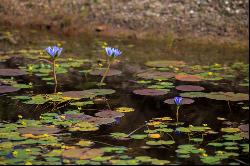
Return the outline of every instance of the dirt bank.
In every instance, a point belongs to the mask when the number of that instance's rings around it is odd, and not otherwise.
[[[165,38],[190,37],[226,40],[248,40],[249,17],[248,0],[69,0],[24,0],[20,1],[14,0],[0,0],[0,24],[5,25],[42,28],[59,31],[58,29],[67,34],[76,34],[85,31],[97,33],[110,36],[119,36],[137,38],[158,38],[163,39]]]

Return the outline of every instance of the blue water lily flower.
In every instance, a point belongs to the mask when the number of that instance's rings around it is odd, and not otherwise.
[[[59,57],[63,49],[64,48],[62,48],[55,46],[51,46],[53,47],[48,47],[44,50],[54,59],[57,57]]]
[[[182,97],[174,97],[174,101],[177,106],[180,106],[182,101]]]
[[[105,49],[108,56],[112,57],[116,57],[121,55],[122,53],[119,49],[115,48],[107,47]]]

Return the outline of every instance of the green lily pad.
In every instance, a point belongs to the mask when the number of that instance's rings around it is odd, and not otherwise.
[[[99,129],[98,127],[88,122],[80,122],[72,126],[69,130],[70,131],[95,131]]]

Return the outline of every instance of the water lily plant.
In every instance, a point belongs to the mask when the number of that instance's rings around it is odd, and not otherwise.
[[[100,83],[102,84],[110,69],[110,67],[116,57],[120,56],[122,53],[119,49],[110,47],[106,47],[105,50],[108,57],[108,63],[107,61],[108,65],[107,68],[102,78]]]
[[[176,105],[176,116],[177,122],[178,124],[178,120],[179,110],[182,103],[182,97],[174,97],[174,101]]]
[[[49,57],[50,55],[50,59],[49,61],[51,65],[52,63],[52,67],[54,79],[56,86],[57,84],[57,80],[55,67],[56,65],[56,59],[60,56],[63,49],[64,48],[62,48],[55,46],[50,47],[52,46],[48,47],[44,50],[48,53]]]

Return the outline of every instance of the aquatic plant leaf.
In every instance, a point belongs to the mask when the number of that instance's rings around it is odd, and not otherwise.
[[[120,112],[109,110],[98,110],[101,112],[97,112],[95,115],[95,116],[105,118],[113,118],[122,117],[126,114]]]
[[[128,136],[128,134],[116,132],[117,133],[110,133],[110,136],[114,138],[119,139],[127,138]]]
[[[91,123],[97,126],[107,124],[114,123],[116,120],[113,118],[105,118],[97,117],[94,117],[86,119],[86,123],[87,122]]]
[[[70,128],[69,131],[95,131],[99,129],[98,127],[88,122],[81,122],[77,123]]]
[[[223,135],[224,139],[230,141],[234,141],[241,140],[244,138],[239,134],[228,135],[230,134],[226,135]]]
[[[130,137],[137,140],[143,139],[147,138],[147,135],[143,134],[134,134],[136,135],[131,135]]]
[[[159,60],[161,61],[149,61],[145,63],[146,66],[153,67],[163,68],[172,66],[175,67],[181,67],[185,66],[186,63],[182,61],[165,60]]]
[[[94,144],[92,141],[88,140],[81,140],[75,145],[78,145],[82,147],[88,147]]]
[[[217,100],[234,101],[240,101],[249,100],[249,95],[247,94],[241,93],[225,92],[213,92],[209,93],[199,92],[184,92],[186,93],[181,93],[180,96],[185,97],[195,98],[204,97],[211,99]]]
[[[132,112],[136,111],[132,108],[126,107],[119,107],[118,109],[117,107],[115,111],[123,113]]]
[[[220,147],[224,146],[223,145],[222,143],[208,143],[209,146]]]
[[[81,121],[86,120],[92,118],[92,116],[84,114],[85,113],[82,113],[78,114],[63,114],[61,118],[63,118],[67,120],[77,120]]]
[[[84,149],[75,148],[73,149],[65,150],[62,152],[62,156],[68,158],[75,158],[83,160],[87,159],[91,159],[97,157],[104,155],[103,154],[102,150],[98,149],[82,148]]]
[[[170,78],[172,78],[176,75],[174,73],[168,72],[152,71],[153,70],[149,71],[148,71],[137,74],[137,78],[138,77],[145,79],[149,79],[160,80],[166,80]]]
[[[52,134],[60,132],[60,129],[59,129],[55,127],[41,126],[43,127],[31,127],[19,128],[17,131],[21,134],[28,134],[37,135],[48,134]]]
[[[10,86],[9,86],[4,85],[0,86],[0,94],[4,93],[8,93],[13,92],[20,90],[21,89]]]
[[[27,73],[19,69],[0,69],[0,76],[20,76],[28,74]]]
[[[223,132],[232,133],[239,132],[241,130],[238,128],[221,128],[222,133]]]
[[[202,77],[196,75],[182,74],[179,74],[175,75],[175,78],[180,81],[195,82],[197,82],[202,81]]]
[[[68,92],[63,92],[62,95],[64,97],[66,97],[74,99],[90,98],[94,98],[96,95],[92,93],[84,91],[66,91]]]
[[[188,128],[184,127],[180,127],[176,128],[177,131],[187,133],[192,131]]]
[[[182,91],[202,91],[206,89],[200,86],[188,85],[179,85],[181,86],[176,86],[176,89]]]
[[[166,91],[153,89],[137,89],[139,90],[134,90],[133,93],[138,95],[149,96],[160,96],[165,95],[168,93]]]
[[[208,156],[204,157],[201,157],[201,161],[205,164],[213,165],[217,165],[220,164],[221,159],[219,157],[213,156]]]
[[[106,71],[106,69],[96,69],[91,71],[88,73],[95,76],[103,76]],[[119,70],[114,69],[110,69],[108,73],[107,72],[106,76],[110,76],[121,75],[122,72]]]
[[[147,141],[146,144],[149,145],[155,146],[162,145],[171,145],[175,143],[175,141],[169,140],[170,141],[159,140],[157,141]]]
[[[194,100],[189,98],[182,98],[181,105],[186,105],[194,103]],[[170,99],[168,99],[163,102],[169,104],[173,105],[174,104],[175,105],[176,104],[174,98]]]

